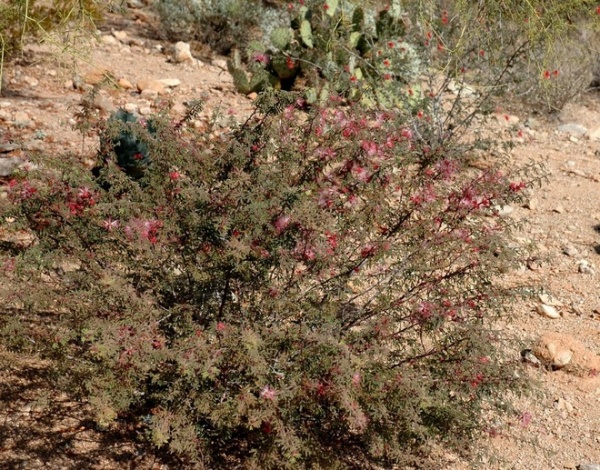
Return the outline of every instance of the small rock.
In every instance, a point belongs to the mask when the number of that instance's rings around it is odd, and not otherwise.
[[[28,122],[30,118],[29,119],[29,114],[28,114],[24,111],[17,111],[13,117],[13,120],[16,122]]]
[[[24,76],[23,79],[24,82],[31,87],[37,87],[39,84],[39,80],[36,79],[36,78],[29,76]]]
[[[562,350],[557,352],[554,356],[552,360],[552,367],[555,369],[560,369],[564,367],[571,362],[573,356],[573,352],[570,350]]]
[[[157,80],[159,82],[165,86],[165,87],[169,87],[172,88],[177,87],[181,84],[181,80],[174,78],[169,78],[165,79],[161,79]]]
[[[114,76],[111,72],[105,69],[96,69],[86,74],[82,77],[85,84],[94,86],[110,80]],[[83,87],[76,83],[76,88],[81,88]]]
[[[582,463],[577,466],[577,470],[600,470],[600,464],[592,463]]]
[[[256,92],[252,92],[247,95],[247,96],[250,100],[254,100],[253,101],[257,99],[258,95]]]
[[[63,83],[63,87],[66,89],[74,89],[75,87],[74,81],[72,80],[67,80]]]
[[[127,103],[124,105],[124,109],[128,112],[130,113],[134,113],[137,111],[138,107],[138,105],[134,103]]]
[[[562,247],[562,253],[570,257],[575,257],[579,255],[579,251],[574,246],[569,244]]]
[[[535,198],[529,198],[522,206],[530,210],[535,210],[539,207],[539,203],[537,199]]]
[[[536,119],[532,117],[528,117],[524,123],[524,125],[530,129],[535,130],[539,130],[540,126],[540,122]]]
[[[597,127],[597,128],[590,130],[586,136],[589,140],[596,141],[600,141],[600,127]]]
[[[141,107],[139,110],[139,114],[143,116],[152,114],[152,111],[150,107],[146,106],[147,107]]]
[[[100,40],[101,40],[102,43],[106,45],[117,45],[119,42],[114,36],[110,35],[103,35]]]
[[[186,43],[182,41],[180,41],[175,44],[173,56],[173,61],[176,63],[180,63],[188,61],[193,61],[193,57],[190,48],[190,44]]]
[[[570,136],[569,137],[569,141],[574,143],[578,143],[579,141],[580,140],[576,137],[572,135]]]
[[[118,80],[118,84],[121,88],[126,89],[132,89],[133,87],[133,86],[130,81],[125,78],[121,78]]]
[[[0,143],[0,153],[8,153],[18,149],[19,147],[19,145],[10,143]]]
[[[146,91],[152,91],[158,94],[165,94],[165,85],[158,80],[146,79],[142,79],[137,82],[137,88],[140,93]]]
[[[5,121],[10,121],[11,119],[11,115],[9,111],[2,109],[0,109],[0,120]]]
[[[1,228],[0,229],[0,241],[7,244],[11,245],[17,249],[24,249],[28,248],[32,246],[37,242],[37,238],[32,234],[24,230],[19,230],[15,232],[8,233]]]
[[[116,111],[116,107],[113,104],[109,98],[100,94],[95,94],[93,102],[94,106],[101,111],[104,111],[110,113]]]
[[[504,205],[506,206],[500,206],[496,207],[498,214],[501,217],[505,217],[511,214],[514,210],[514,208],[509,205]]]
[[[554,212],[561,214],[565,212],[565,210],[563,206],[562,205],[558,205],[553,209],[553,213]]]
[[[537,358],[531,349],[524,349],[521,353],[522,361],[536,366],[540,366],[541,365],[541,361]]]
[[[227,61],[223,59],[213,59],[212,61],[212,65],[219,68],[223,70],[227,70]]]
[[[541,303],[538,307],[539,312],[545,316],[552,319],[560,318],[560,315],[558,311],[553,306],[542,304]]]
[[[580,273],[594,275],[595,273],[593,267],[587,260],[583,259],[578,261],[578,270]]]
[[[124,31],[112,31],[112,35],[118,40],[123,43],[126,43],[128,37],[126,32]]]
[[[562,302],[548,294],[545,293],[538,296],[540,300],[543,304],[556,307],[561,307],[565,305]]]
[[[569,123],[558,126],[557,129],[560,132],[566,133],[572,136],[577,137],[582,137],[587,134],[588,130],[586,127],[575,123]]]
[[[141,97],[150,100],[154,100],[158,97],[159,93],[157,91],[149,89],[144,89],[140,94]]]

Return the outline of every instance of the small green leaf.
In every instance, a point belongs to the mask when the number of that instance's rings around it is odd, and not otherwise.
[[[312,33],[312,28],[310,22],[306,20],[303,20],[301,24],[300,31],[301,37],[304,44],[308,47],[312,49],[314,47]]]
[[[350,44],[352,48],[356,48],[362,35],[362,32],[357,31],[350,33]]]
[[[326,14],[330,16],[331,17],[333,17],[337,9],[338,5],[338,0],[326,0],[325,4],[326,8]]]

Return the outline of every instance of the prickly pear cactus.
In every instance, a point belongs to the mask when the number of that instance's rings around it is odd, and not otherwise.
[[[281,51],[287,50],[291,43],[293,39],[293,34],[291,28],[277,28],[271,33],[270,38],[271,42],[275,48]]]

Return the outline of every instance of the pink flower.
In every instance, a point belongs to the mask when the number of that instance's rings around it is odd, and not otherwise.
[[[118,228],[119,224],[119,220],[114,220],[110,217],[104,221],[103,224],[103,228],[109,232],[113,231],[114,229]]]
[[[219,332],[221,332],[225,331],[226,327],[225,323],[223,322],[218,322],[216,326],[216,330]]]
[[[179,179],[181,177],[180,173],[176,171],[173,171],[169,173],[169,177],[171,181],[175,181]]]
[[[278,235],[282,233],[287,229],[290,224],[291,219],[290,215],[285,214],[281,214],[274,222],[275,230]]]
[[[260,394],[261,398],[272,401],[276,398],[277,394],[276,390],[271,387],[267,384],[262,390]]]

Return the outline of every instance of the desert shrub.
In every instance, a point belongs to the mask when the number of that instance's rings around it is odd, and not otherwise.
[[[514,96],[538,110],[558,111],[570,100],[588,88],[595,76],[599,61],[598,48],[600,37],[600,12],[596,3],[586,0],[553,1],[537,0],[530,2],[511,1],[507,2],[448,2],[444,9],[447,26],[445,39],[451,47],[469,53],[475,58],[479,52],[481,57],[467,65],[460,65],[475,71],[469,79],[474,83],[488,82],[491,77],[502,77],[496,84],[496,93]],[[499,76],[498,71],[504,70],[507,58],[511,58],[512,66]],[[435,17],[431,16],[429,22],[435,25]]]
[[[364,83],[362,99],[377,102],[378,106],[398,105],[406,84],[417,85],[419,75],[433,69],[442,75],[453,77],[460,75],[472,84],[492,88],[495,94],[510,93],[536,106],[551,110],[561,109],[564,104],[589,86],[598,65],[598,28],[600,16],[590,2],[579,0],[564,2],[474,2],[418,1],[364,2],[329,0],[308,0],[289,5],[290,22],[249,44],[245,56],[233,57],[229,67],[238,90],[244,93],[257,92],[271,87],[289,89],[308,89],[308,96],[313,101],[348,71],[352,79]],[[247,66],[242,65],[244,57],[248,58]]]
[[[523,188],[537,179],[536,167],[514,170],[499,164],[487,171],[468,167],[465,150],[449,132],[438,135],[434,105],[415,115],[402,108],[382,112],[333,94],[319,106],[309,106],[297,93],[264,93],[253,116],[227,133],[215,134],[212,129],[193,131],[160,115],[151,118],[151,133],[143,120],[107,127],[104,142],[126,130],[142,143],[150,161],[141,179],[132,180],[109,160],[96,179],[71,155],[53,165],[23,172],[9,182],[1,224],[4,286],[19,286],[3,293],[5,305],[12,306],[0,331],[6,345],[31,347],[56,362],[57,385],[91,402],[100,426],[116,426],[122,419],[137,426],[153,444],[178,456],[187,464],[208,468],[367,468],[413,462],[432,439],[462,450],[482,427],[482,411],[502,402],[503,390],[522,387],[513,362],[499,354],[504,335],[493,328],[493,320],[502,316],[516,292],[496,281],[517,262],[509,218],[498,217],[498,208],[519,199]],[[7,242],[9,233],[34,236],[26,246]]]
[[[267,31],[282,21],[280,17],[285,14],[285,10],[266,5],[260,0],[187,0],[181,1],[159,0],[153,6],[158,14],[161,27],[160,34],[166,39],[173,41],[198,41],[209,46],[216,52],[222,54],[229,54],[233,47],[244,49],[246,44],[253,39],[261,36],[263,27]]]

